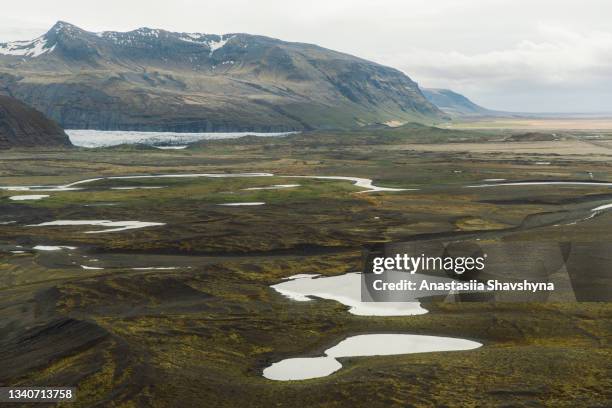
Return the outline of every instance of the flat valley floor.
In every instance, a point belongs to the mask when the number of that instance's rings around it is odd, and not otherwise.
[[[320,299],[298,303],[269,288],[294,274],[318,274],[330,276],[361,270],[363,248],[381,243],[459,235],[468,232],[488,240],[578,242],[600,242],[612,239],[612,212],[591,210],[612,203],[612,186],[597,182],[612,182],[612,135],[604,131],[565,131],[558,140],[509,142],[503,132],[407,129],[388,131],[305,134],[273,139],[253,138],[199,143],[185,150],[163,150],[142,146],[56,150],[10,150],[0,152],[0,248],[0,384],[18,386],[77,386],[76,406],[226,407],[257,406],[391,407],[494,406],[604,407],[612,405],[612,304],[592,302],[524,303],[426,303],[427,314],[397,317],[356,316],[339,302]],[[264,368],[284,358],[318,355],[347,336],[368,333],[399,333],[448,336],[478,341],[484,345],[474,350],[339,359],[344,367],[330,376],[302,381],[272,381],[261,376]],[[291,178],[304,175],[371,178],[376,186],[407,190],[370,192],[346,179]],[[121,176],[204,173],[266,173],[270,176],[111,178]],[[467,186],[515,181],[577,181],[591,184],[529,184],[475,189]],[[98,221],[98,225],[40,225],[57,221]],[[127,222],[156,223],[145,227],[126,229]],[[18,195],[48,196],[15,201]]]

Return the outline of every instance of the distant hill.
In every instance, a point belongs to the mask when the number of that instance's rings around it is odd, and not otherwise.
[[[0,149],[15,147],[70,146],[71,144],[69,138],[58,124],[47,118],[40,112],[13,98],[0,95]]]
[[[40,110],[66,128],[195,132],[202,131],[279,131],[354,127],[377,123],[417,121],[430,124],[446,118],[445,114],[425,98],[417,84],[400,71],[356,57],[309,44],[287,42],[262,36],[238,33],[225,35],[174,32],[145,28],[127,32],[88,32],[68,23],[58,22],[44,35],[34,40],[0,44],[0,92],[9,93]]]
[[[432,103],[445,112],[452,116],[495,116],[502,113],[490,110],[476,104],[466,97],[449,89],[442,89],[424,88],[422,91],[426,98]]]
[[[504,139],[507,141],[520,142],[546,141],[554,141],[560,139],[561,135],[554,133],[532,132],[522,133],[514,134]]]

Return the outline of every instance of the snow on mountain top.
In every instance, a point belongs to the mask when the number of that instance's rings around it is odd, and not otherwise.
[[[31,41],[18,41],[0,44],[0,55],[23,56],[33,58],[52,52],[56,45],[49,46],[45,35],[40,37]]]
[[[111,41],[118,45],[132,45],[144,38],[153,39],[159,39],[167,37],[172,38],[177,38],[182,41],[198,44],[208,48],[210,56],[223,47],[235,36],[229,34],[219,35],[196,33],[173,33],[158,29],[153,29],[144,27],[128,32],[106,31],[94,33],[82,31],[77,27],[59,20],[47,34],[30,41],[17,41],[5,43],[0,43],[0,55],[14,56],[35,58],[51,52],[55,49],[55,41],[51,45],[49,39],[60,33],[71,35],[75,35],[82,32],[109,41]]]
[[[140,28],[134,31],[140,35],[152,37],[157,38],[159,37],[160,31],[159,29],[152,29],[144,27],[145,28]]]
[[[209,48],[211,55],[217,50],[225,46],[228,41],[232,39],[235,35],[216,35],[197,33],[166,33],[172,36],[177,36],[179,40],[205,46]],[[118,44],[130,44],[139,37],[144,37],[159,38],[163,30],[146,28],[140,28],[130,32],[103,31],[103,32],[94,33],[97,37],[113,41]],[[219,40],[210,39],[217,36]]]
[[[203,34],[197,33],[185,33],[181,34],[179,38],[183,41],[189,42],[193,43],[206,45],[210,50],[210,56],[217,50],[225,46],[228,41],[235,37],[232,35],[220,35],[218,41],[209,39],[210,35]]]
[[[210,55],[211,55],[217,50],[225,46],[228,41],[234,37],[232,36],[228,38],[224,39],[224,36],[221,36],[219,41],[210,41],[209,40],[208,45],[210,49]]]

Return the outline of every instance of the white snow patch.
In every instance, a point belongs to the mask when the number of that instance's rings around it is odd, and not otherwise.
[[[209,49],[209,56],[212,56],[215,51],[224,47],[234,36],[222,35],[219,36],[219,40],[215,40],[207,39],[211,36],[209,35],[198,33],[183,33],[180,38],[183,41],[197,44],[206,45]]]
[[[207,45],[210,49],[210,54],[208,55],[212,56],[214,52],[224,47],[228,41],[232,39],[234,37],[232,36],[225,38],[227,36],[221,35],[219,41],[208,41]]]
[[[55,45],[49,46],[45,36],[41,36],[31,41],[18,41],[0,44],[0,54],[3,55],[18,56],[35,58],[51,52],[55,49]]]

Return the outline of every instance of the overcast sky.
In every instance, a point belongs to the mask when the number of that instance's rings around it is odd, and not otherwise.
[[[58,20],[64,20],[91,31],[114,30],[124,31],[144,26],[179,31],[215,33],[245,32],[266,35],[290,41],[308,42],[376,61],[402,70],[423,87],[444,87],[460,92],[488,108],[524,112],[612,112],[612,1],[606,0],[312,0],[305,1],[275,0],[164,0],[116,0],[94,1],[72,0],[3,0],[0,21],[0,41],[33,38],[45,32]]]

